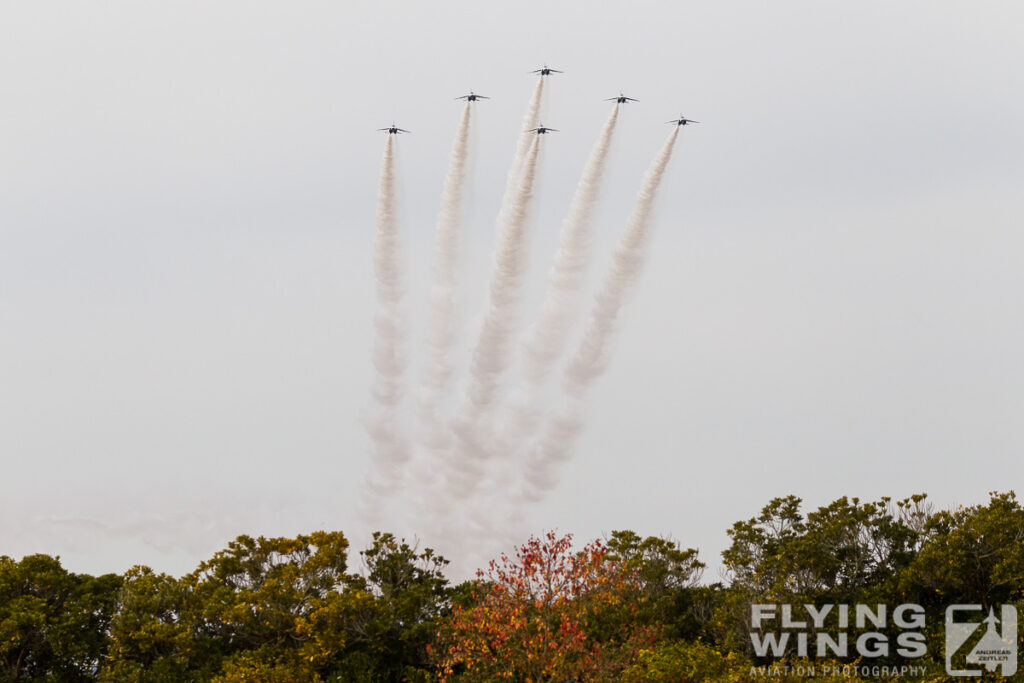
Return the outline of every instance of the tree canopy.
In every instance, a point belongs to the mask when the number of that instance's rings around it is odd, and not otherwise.
[[[120,575],[91,576],[67,571],[56,556],[30,555],[18,560],[0,555],[0,681],[91,681],[153,683],[483,681],[746,681],[767,658],[751,649],[751,605],[764,603],[823,604],[913,603],[927,613],[927,655],[915,661],[923,680],[944,680],[942,612],[951,603],[1024,606],[1024,510],[1013,493],[993,493],[986,504],[935,511],[924,495],[867,502],[844,497],[806,513],[795,495],[771,499],[755,517],[735,523],[727,532],[731,542],[721,558],[725,570],[719,582],[703,581],[705,565],[697,551],[671,539],[622,530],[578,546],[570,536],[549,532],[494,560],[473,579],[453,586],[445,575],[447,560],[434,550],[379,532],[353,561],[344,533],[320,531],[291,538],[239,536],[189,574],[177,578],[139,565]],[[889,680],[858,669],[841,680]],[[773,661],[792,665],[800,661],[790,646]],[[864,658],[826,660],[836,665],[859,666]],[[775,680],[802,680],[782,670]],[[894,663],[891,653],[873,662]]]

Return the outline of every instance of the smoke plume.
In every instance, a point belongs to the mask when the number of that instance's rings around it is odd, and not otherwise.
[[[532,142],[536,136],[529,130],[536,126],[542,102],[545,79],[542,75],[538,80],[533,91],[523,118],[520,135],[518,139],[515,155],[507,177],[505,190],[502,198],[501,211],[508,211],[509,203],[515,197],[520,173]]]
[[[434,282],[431,293],[431,308],[427,344],[428,360],[424,375],[419,410],[426,446],[433,451],[443,451],[448,441],[448,433],[441,421],[439,413],[441,404],[452,380],[453,368],[450,356],[456,339],[458,322],[455,299],[459,280],[462,217],[461,212],[465,190],[471,110],[471,104],[467,101],[462,113],[449,159],[449,164],[442,191],[440,210],[435,230],[433,274]]]
[[[365,517],[376,519],[378,502],[400,483],[403,466],[409,458],[410,448],[400,426],[400,407],[404,394],[403,375],[406,367],[405,348],[405,326],[401,310],[404,285],[401,264],[401,255],[395,216],[394,136],[389,134],[386,141],[380,176],[377,203],[377,229],[374,246],[374,268],[378,309],[374,321],[373,363],[375,375],[371,389],[371,407],[364,423],[371,440],[371,470],[362,488],[362,509]]]
[[[497,243],[487,302],[478,338],[472,353],[465,403],[453,424],[455,439],[453,458],[449,462],[448,481],[450,490],[457,496],[466,496],[475,489],[483,475],[481,461],[491,456],[492,441],[488,423],[489,414],[494,405],[500,381],[511,363],[515,329],[518,321],[523,277],[525,272],[527,220],[532,197],[539,150],[539,136],[528,147],[517,187],[507,208],[499,217]]]
[[[526,458],[521,499],[533,501],[538,500],[557,483],[557,468],[571,457],[575,442],[583,426],[582,399],[594,380],[604,372],[610,359],[610,348],[617,330],[618,317],[642,271],[650,238],[650,218],[655,198],[669,160],[679,129],[675,127],[646,174],[633,211],[613,255],[613,262],[596,297],[589,323],[581,341],[565,367],[562,386],[568,400],[565,406],[556,413]]]
[[[522,382],[511,404],[509,421],[503,447],[513,454],[517,444],[533,435],[540,412],[536,396],[551,369],[563,351],[571,328],[590,261],[592,236],[591,224],[607,162],[620,107],[617,102],[602,129],[585,166],[560,231],[558,248],[549,272],[547,291],[537,318],[526,334],[522,344]]]

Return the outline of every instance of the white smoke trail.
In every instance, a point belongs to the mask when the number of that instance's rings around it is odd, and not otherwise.
[[[453,423],[455,442],[447,473],[449,490],[457,497],[464,498],[476,488],[484,474],[481,463],[489,457],[491,449],[487,419],[495,401],[500,381],[511,363],[514,332],[518,321],[523,277],[525,272],[527,219],[532,198],[539,151],[539,136],[535,136],[526,153],[518,185],[506,210],[499,216],[498,239],[485,313],[471,359],[465,402]]]
[[[502,199],[501,212],[509,210],[509,203],[516,194],[520,172],[529,149],[536,135],[529,131],[532,127],[536,127],[542,102],[545,78],[540,76],[533,91],[523,118],[521,130],[516,149],[515,155],[507,177],[505,190]]]
[[[539,140],[529,129],[536,125],[544,93],[544,78],[539,76],[526,109],[497,219],[498,241],[484,322],[471,359],[466,397],[452,421],[450,434],[456,438],[449,445],[445,463],[441,468],[441,482],[428,473],[416,473],[425,490],[432,488],[433,505],[424,505],[429,519],[420,521],[432,528],[434,536],[453,549],[467,538],[466,529],[460,524],[467,520],[453,517],[456,513],[454,498],[464,505],[468,504],[467,498],[486,474],[480,461],[486,458],[490,443],[487,419],[493,400],[494,388],[508,361],[503,359],[509,354],[494,337],[495,328],[503,326],[507,319],[514,323],[517,312],[516,302],[508,299],[513,291],[517,299],[523,265],[523,245],[527,212],[532,194]],[[438,452],[443,452],[444,437],[440,437]],[[496,360],[496,363],[479,362],[478,358]]]
[[[571,457],[575,442],[583,427],[582,402],[585,392],[607,367],[610,357],[610,348],[615,336],[619,314],[643,268],[650,239],[650,218],[655,198],[669,160],[679,129],[675,127],[646,174],[633,211],[613,255],[613,262],[597,295],[589,324],[579,345],[565,367],[562,385],[568,400],[566,404],[552,419],[534,447],[529,451],[524,467],[522,487],[517,496],[523,501],[536,501],[556,485],[558,467]]]
[[[467,101],[461,116],[450,155],[448,168],[442,191],[440,210],[435,230],[433,274],[434,282],[431,294],[431,310],[427,340],[428,361],[422,383],[418,410],[421,427],[420,438],[427,452],[429,462],[419,462],[414,476],[420,484],[420,493],[426,495],[426,480],[433,476],[451,444],[451,436],[440,414],[445,395],[450,387],[454,370],[450,357],[457,337],[458,321],[455,298],[458,284],[462,216],[461,212],[466,185],[470,124],[472,105]]]
[[[400,249],[395,216],[394,137],[388,134],[386,140],[380,176],[377,203],[377,229],[374,246],[374,267],[378,308],[374,321],[375,331],[373,362],[376,372],[371,390],[372,404],[364,425],[371,439],[371,471],[367,474],[362,487],[361,513],[369,521],[378,521],[380,500],[390,494],[401,480],[402,468],[410,454],[409,444],[399,425],[399,415],[403,394],[403,375],[406,367],[405,348],[405,327],[401,312],[404,284],[402,275]]]
[[[469,385],[467,393],[468,404],[453,424],[457,439],[454,463],[462,462],[459,475],[449,470],[449,478],[464,479],[462,489],[469,492],[484,474],[466,463],[468,449],[483,457],[490,445],[483,442],[488,436],[480,433],[485,415],[493,402],[498,381],[510,363],[507,339],[514,327],[522,276],[525,269],[524,243],[527,214],[532,196],[540,136],[530,131],[536,125],[543,98],[545,77],[539,76],[524,115],[515,153],[507,178],[498,219],[498,239],[484,320],[471,361]]]
[[[559,246],[550,269],[546,295],[537,318],[526,334],[521,346],[523,381],[511,403],[507,432],[503,439],[503,447],[511,456],[517,449],[515,445],[532,436],[540,414],[537,395],[552,367],[563,351],[575,313],[579,308],[579,298],[589,264],[591,251],[591,222],[605,170],[620,107],[617,102],[601,131],[583,171],[560,231]]]

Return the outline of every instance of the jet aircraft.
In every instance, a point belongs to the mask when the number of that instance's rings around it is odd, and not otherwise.
[[[608,98],[604,101],[616,101],[619,103],[633,102],[637,102],[639,100],[625,96],[620,90],[620,95],[612,98]]]
[[[545,64],[541,69],[537,69],[529,73],[539,74],[543,76],[549,75],[553,73],[564,73],[561,71],[556,69],[550,68]]]
[[[533,129],[529,129],[529,132],[534,132],[539,135],[544,134],[551,132],[559,132],[558,129],[554,129],[549,127],[545,127],[541,121],[539,127]]]
[[[460,100],[465,100],[470,102],[485,99],[490,99],[489,97],[476,94],[471,90],[469,94],[460,96],[453,99]]]
[[[411,131],[399,128],[393,123],[392,126],[376,130],[386,132],[389,134],[410,133]]]
[[[665,122],[669,124],[674,124],[678,126],[683,126],[687,125],[691,123],[699,123],[698,121],[692,120],[687,118],[681,114],[679,118],[669,121]]]

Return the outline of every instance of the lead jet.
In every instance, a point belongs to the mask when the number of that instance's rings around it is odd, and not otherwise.
[[[665,122],[669,124],[674,124],[678,126],[683,126],[687,125],[691,123],[699,123],[698,121],[692,120],[687,118],[681,114],[679,118],[669,121]]]
[[[486,96],[477,95],[471,90],[469,94],[460,96],[453,99],[460,100],[465,100],[471,102],[484,99],[491,99]]]
[[[386,132],[389,134],[410,133],[411,131],[399,128],[393,123],[392,126],[384,128],[378,129],[377,130],[382,132]]]
[[[620,95],[612,98],[608,98],[604,101],[615,101],[618,103],[636,102],[640,100],[638,100],[625,96],[620,90]]]
[[[527,132],[534,132],[538,135],[545,134],[551,132],[559,132],[558,129],[549,128],[544,126],[542,122],[541,122],[538,128],[531,129]]]
[[[549,75],[553,73],[563,73],[562,71],[550,68],[545,65],[540,69],[536,70],[529,73],[539,74],[543,76]]]

